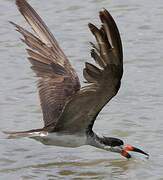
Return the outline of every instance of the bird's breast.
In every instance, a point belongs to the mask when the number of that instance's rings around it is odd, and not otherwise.
[[[36,136],[32,136],[31,138],[41,142],[42,143],[46,145],[56,146],[69,147],[78,147],[86,144],[87,140],[87,139],[86,135],[74,135],[76,134],[72,135],[66,134],[55,133],[51,133],[41,134],[40,132],[40,134]]]

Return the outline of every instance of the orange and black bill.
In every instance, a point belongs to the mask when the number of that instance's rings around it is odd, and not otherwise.
[[[127,152],[130,151],[136,152],[146,155],[147,159],[149,156],[149,154],[148,154],[142,150],[130,145],[125,145],[121,153],[121,155],[127,158],[127,159],[131,158],[131,155]]]

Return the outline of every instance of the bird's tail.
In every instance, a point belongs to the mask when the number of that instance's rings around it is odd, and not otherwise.
[[[32,129],[34,130],[24,131],[20,131],[16,132],[12,131],[3,131],[4,134],[6,134],[8,139],[12,139],[25,137],[29,137],[40,136],[43,131],[41,130],[43,129]]]

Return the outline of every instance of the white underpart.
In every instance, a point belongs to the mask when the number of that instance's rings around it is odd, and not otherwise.
[[[33,134],[32,132],[30,138],[34,139],[41,142],[42,143],[46,145],[56,146],[69,147],[78,147],[84,145],[86,145],[87,139],[88,138],[84,135],[79,135],[81,136],[76,135],[62,134],[56,133],[40,132],[34,132]]]

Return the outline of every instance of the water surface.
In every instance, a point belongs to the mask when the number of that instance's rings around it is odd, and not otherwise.
[[[49,0],[29,1],[40,13],[44,18],[72,63],[75,67],[80,78],[83,82],[82,71],[85,61],[91,61],[89,50],[89,41],[94,40],[87,27],[88,22],[98,23],[98,11],[103,7],[109,10],[114,17],[118,25],[122,37],[124,49],[124,74],[121,88],[117,96],[104,108],[94,126],[94,130],[102,135],[118,137],[129,143],[142,148],[150,153],[150,159],[136,158],[128,161],[117,154],[110,153],[87,146],[73,149],[69,148],[53,147],[45,146],[31,139],[6,140],[1,130],[22,130],[40,127],[44,124],[40,121],[42,117],[39,105],[38,97],[36,91],[36,79],[26,58],[25,47],[19,39],[20,36],[8,22],[10,20],[25,26],[27,25],[17,10],[13,0],[1,0],[0,5],[0,81],[1,86],[0,91],[0,160],[0,180],[13,179],[31,180],[50,179],[94,179],[139,180],[143,179],[154,180],[163,180],[163,111],[163,49],[163,0],[139,0],[135,1],[124,0],[89,0],[85,1],[73,0]]]

